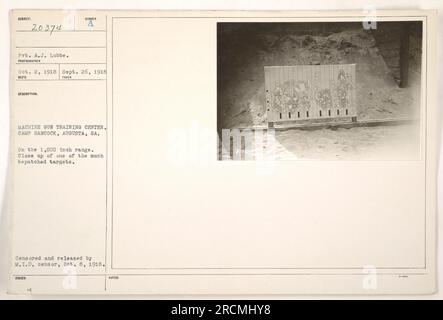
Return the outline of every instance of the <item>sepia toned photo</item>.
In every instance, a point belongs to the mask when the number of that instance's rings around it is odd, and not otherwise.
[[[422,46],[422,21],[385,21],[372,23],[360,22],[228,23],[217,23],[217,124],[219,139],[219,160],[251,160],[258,159],[283,160],[305,159],[346,160],[415,160],[420,158],[420,133]]]

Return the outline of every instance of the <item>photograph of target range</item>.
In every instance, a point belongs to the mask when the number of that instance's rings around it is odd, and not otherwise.
[[[259,159],[278,160],[312,159],[339,160],[420,160],[420,132],[422,52],[422,21],[392,21],[375,23],[368,28],[363,22],[303,22],[217,23],[217,104],[218,160],[255,160]]]

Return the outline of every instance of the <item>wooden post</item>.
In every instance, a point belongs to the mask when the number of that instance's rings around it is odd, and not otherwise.
[[[404,88],[408,86],[409,61],[409,45],[410,39],[409,41],[410,31],[410,23],[405,23],[402,29],[400,43],[399,61],[400,69],[400,85],[399,83],[400,88]]]

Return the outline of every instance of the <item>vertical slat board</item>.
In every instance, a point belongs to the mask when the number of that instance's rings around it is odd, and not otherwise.
[[[302,120],[312,120],[334,118],[349,118],[357,115],[356,105],[355,84],[355,64],[348,64],[344,65],[310,65],[288,66],[265,66],[265,92],[268,122],[282,122]]]
[[[265,78],[265,99],[266,113],[266,117],[268,122],[272,122],[273,120],[272,112],[270,103],[271,95],[270,95],[272,79],[271,81],[270,69],[269,68],[265,68],[264,70]]]

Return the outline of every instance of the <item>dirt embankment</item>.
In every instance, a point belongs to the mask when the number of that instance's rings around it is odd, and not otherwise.
[[[331,32],[323,30],[310,33],[319,35],[299,34],[296,29],[286,28],[276,25],[272,27],[261,24],[251,24],[246,28],[235,26],[225,28],[219,33],[218,90],[218,128],[250,127],[265,124],[264,66],[305,65],[314,64],[356,64],[356,91],[358,119],[416,117],[420,98],[419,84],[420,60],[421,56],[420,39],[416,36],[411,36],[410,87],[403,89],[398,87],[396,64],[396,51],[399,44],[385,39],[381,41],[383,33],[388,33],[390,29],[378,31],[364,30],[360,23],[346,26],[346,30]],[[386,64],[386,55],[391,55],[390,64]],[[388,50],[390,45],[393,52]]]

